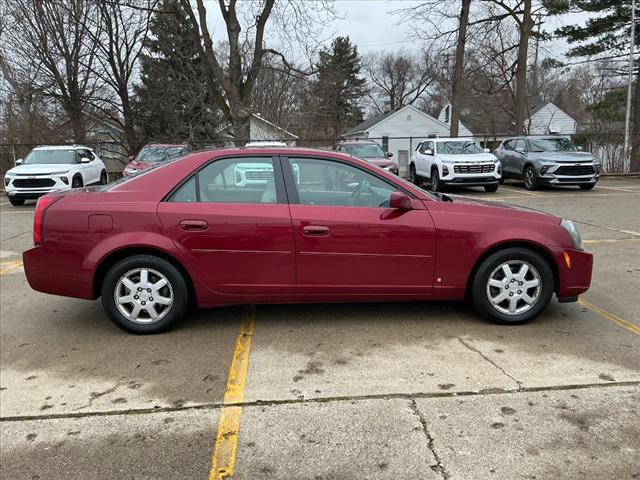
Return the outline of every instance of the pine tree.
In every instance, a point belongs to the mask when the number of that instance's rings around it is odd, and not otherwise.
[[[569,57],[601,55],[625,61],[629,54],[631,19],[631,0],[556,0],[552,5],[551,11],[558,14],[576,10],[596,14],[587,20],[584,26],[576,25],[568,25],[556,30],[557,35],[565,37],[570,44],[577,44],[568,51]],[[631,145],[632,147],[630,168],[631,172],[640,172],[640,85],[638,59],[636,55],[635,64],[635,85],[633,89],[631,117],[632,125]],[[636,53],[640,44],[640,27],[636,23],[635,34]],[[614,103],[622,99],[621,93],[609,96],[607,100]],[[609,111],[613,105],[595,105],[593,110],[603,112],[603,106]],[[640,2],[636,2],[636,22],[640,22]]]
[[[358,53],[357,47],[353,45],[348,37],[338,37],[332,41],[331,48],[320,51],[319,60],[316,65],[317,77],[312,86],[313,101],[316,105],[314,109],[315,117],[314,121],[318,128],[318,132],[322,131],[325,137],[332,140],[338,139],[344,130],[362,121],[363,115],[359,102],[366,93],[364,78],[360,77],[361,65],[361,58]]]
[[[221,116],[219,110],[210,99],[206,78],[206,73],[198,53],[198,48],[191,30],[192,26],[183,7],[178,0],[162,0],[151,20],[150,35],[141,58],[141,85],[136,87],[140,127],[145,140],[172,142],[177,141],[188,141],[197,145],[211,142],[221,121]]]

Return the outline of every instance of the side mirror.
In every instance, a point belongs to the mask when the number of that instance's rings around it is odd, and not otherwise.
[[[130,162],[134,160],[135,156],[131,155],[129,156],[128,157],[128,161]]]
[[[21,158],[20,158],[16,160],[15,163],[16,165],[20,165],[22,164],[24,160]]]
[[[390,196],[389,207],[395,209],[408,210],[412,210],[412,205],[411,200],[409,196],[403,192],[399,191],[393,191]]]
[[[386,154],[387,158],[389,158],[393,157],[393,153],[391,152],[387,152]]]
[[[490,149],[486,148],[485,148],[482,150],[486,153],[490,153]]]
[[[80,162],[81,163],[85,164],[86,163],[90,163],[92,160],[90,158],[86,157],[81,157]]]

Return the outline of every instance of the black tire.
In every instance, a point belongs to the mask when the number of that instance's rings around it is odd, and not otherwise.
[[[504,179],[505,180],[504,176],[500,178],[499,183],[501,185],[505,184],[504,183]]]
[[[83,187],[83,180],[81,176],[79,175],[77,175],[73,177],[72,181],[71,188],[79,188]]]
[[[185,316],[189,307],[189,292],[186,280],[178,269],[164,259],[151,255],[135,255],[121,260],[111,267],[105,276],[102,285],[101,293],[103,308],[113,322],[119,327],[128,332],[139,334],[147,334],[158,333],[168,329]],[[119,280],[126,273],[137,268],[147,268],[152,269],[160,273],[167,279],[173,294],[173,303],[168,307],[169,311],[157,321],[149,323],[138,323],[129,319],[119,310],[114,297]]]
[[[485,191],[491,193],[496,192],[498,189],[498,185],[485,185],[484,188]]]
[[[100,175],[100,185],[106,185],[108,182],[108,176],[106,171],[104,170],[103,169]]]
[[[421,179],[418,175],[414,164],[411,164],[409,168],[409,181],[419,187],[421,183]]]
[[[532,191],[539,189],[539,179],[537,174],[534,168],[530,165],[525,167],[523,173],[523,177],[524,185],[527,190]]]
[[[430,183],[432,192],[440,192],[443,190],[442,187],[441,181],[440,181],[438,169],[435,166],[431,171]]]
[[[471,298],[474,306],[481,315],[495,323],[510,325],[524,324],[534,319],[548,306],[554,291],[554,276],[550,264],[539,254],[526,248],[514,247],[498,251],[492,254],[483,261],[478,268],[471,283]],[[524,261],[534,267],[538,273],[542,284],[537,300],[529,310],[519,314],[505,314],[494,308],[489,298],[487,285],[492,272],[501,265],[510,261]]]
[[[579,185],[580,189],[588,191],[593,189],[594,188],[596,184],[595,183],[593,184]]]
[[[25,199],[19,198],[17,198],[9,196],[10,197],[8,197],[11,204],[11,205],[16,206],[20,206],[24,205],[25,201]]]

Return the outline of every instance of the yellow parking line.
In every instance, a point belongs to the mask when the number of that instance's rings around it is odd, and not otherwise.
[[[251,307],[250,311],[242,317],[227,381],[227,386],[223,401],[224,405],[221,410],[216,439],[213,452],[209,480],[221,480],[230,478],[234,475],[238,436],[242,406],[231,406],[240,403],[244,400],[244,388],[248,369],[250,352],[255,319],[255,308]]]
[[[637,326],[621,318],[594,305],[583,299],[579,299],[578,302],[581,305],[591,310],[599,315],[603,318],[617,324],[621,327],[626,329],[637,335],[640,335],[640,327]]]
[[[0,275],[4,275],[11,272],[16,270],[22,267],[23,265],[22,261],[11,261],[13,262],[1,263],[0,264]]]

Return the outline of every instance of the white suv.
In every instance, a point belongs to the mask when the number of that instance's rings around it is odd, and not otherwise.
[[[71,146],[40,146],[33,149],[24,159],[17,160],[17,166],[7,172],[4,179],[5,190],[12,205],[22,205],[26,199],[36,199],[45,194],[96,184],[106,184],[108,180],[105,165],[92,149],[86,146],[75,145]]]
[[[410,173],[410,181],[419,186],[424,179],[430,182],[432,191],[441,191],[445,185],[474,186],[483,186],[487,192],[496,192],[500,182],[502,170],[501,164],[495,156],[472,140],[457,138],[434,138],[420,142],[412,155],[409,167]]]

